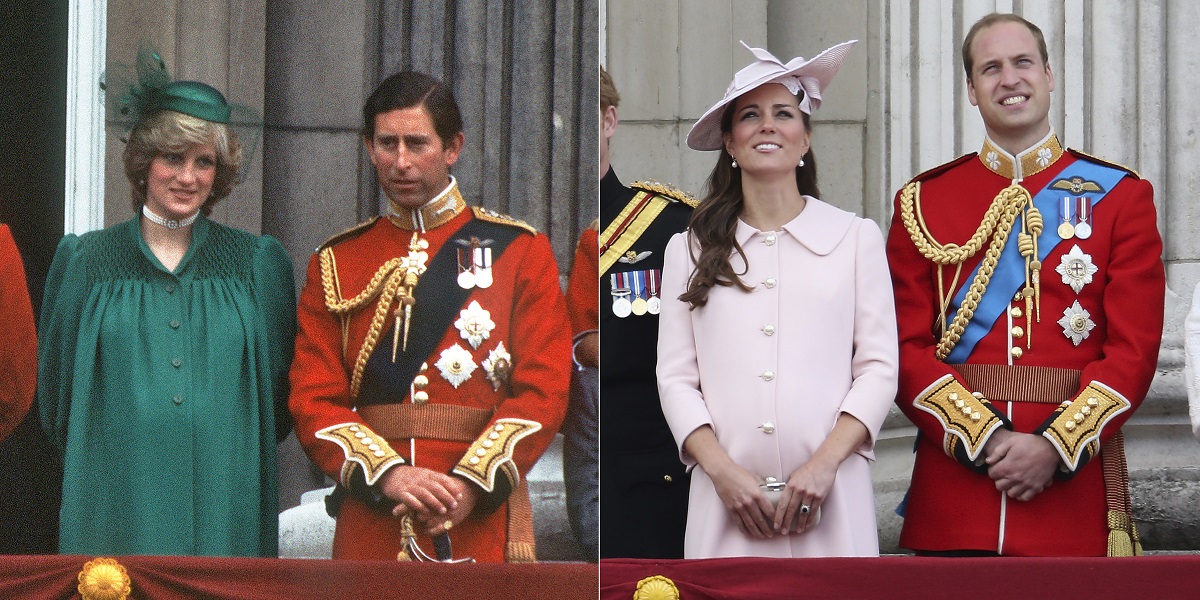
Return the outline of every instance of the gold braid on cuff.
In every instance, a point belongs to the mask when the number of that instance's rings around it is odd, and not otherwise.
[[[1093,457],[1099,447],[1099,439],[1103,428],[1113,418],[1131,408],[1131,403],[1122,395],[1106,385],[1097,381],[1093,381],[1068,405],[1064,406],[1042,435],[1054,445],[1068,469],[1074,471]]]
[[[359,423],[345,423],[321,429],[315,433],[315,437],[338,444],[345,453],[345,462],[341,474],[341,483],[349,486],[349,479],[356,465],[363,469],[367,485],[373,485],[388,467],[405,464],[404,459],[392,449],[385,439],[374,432],[367,425]]]
[[[943,448],[947,455],[953,457],[956,443],[962,442],[969,461],[978,459],[987,440],[996,429],[1002,427],[1003,423],[990,407],[990,403],[980,394],[971,392],[950,375],[946,375],[932,384],[913,401],[915,407],[931,414],[939,421],[944,429]]]
[[[499,419],[473,442],[464,456],[454,468],[453,473],[460,475],[474,482],[490,494],[494,490],[496,472],[503,468],[514,490],[520,482],[520,476],[513,459],[516,443],[543,428],[540,423],[528,420],[512,418]]]

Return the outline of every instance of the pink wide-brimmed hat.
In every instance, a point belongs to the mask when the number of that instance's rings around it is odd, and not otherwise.
[[[742,95],[766,83],[779,83],[784,85],[794,94],[804,91],[799,107],[802,112],[810,114],[820,106],[822,91],[830,82],[841,66],[851,47],[858,40],[851,40],[831,47],[809,60],[797,57],[785,64],[764,49],[750,47],[744,42],[740,42],[756,57],[756,61],[738,71],[726,91],[723,98],[708,110],[695,124],[687,137],[687,145],[694,150],[721,150],[723,143],[720,122],[725,106]]]

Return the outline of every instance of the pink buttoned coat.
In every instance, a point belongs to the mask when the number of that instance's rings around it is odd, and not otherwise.
[[[664,415],[680,448],[681,459],[693,470],[685,538],[685,558],[747,556],[790,557],[879,555],[870,467],[875,439],[894,399],[897,385],[898,346],[893,296],[881,232],[878,225],[808,196],[803,212],[777,232],[761,232],[739,220],[735,237],[745,251],[749,269],[735,252],[730,261],[753,291],[717,286],[710,290],[706,306],[692,310],[677,298],[684,292],[694,266],[686,247],[687,233],[674,235],[665,252],[657,373]],[[741,533],[716,492],[712,481],[681,446],[688,435],[702,425],[710,424],[723,448],[737,464],[760,477],[784,479],[809,460],[844,411],[865,424],[871,437],[843,462],[823,507],[821,522],[807,532],[758,540]]]

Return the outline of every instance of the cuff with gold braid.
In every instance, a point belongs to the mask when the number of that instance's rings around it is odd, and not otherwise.
[[[392,466],[405,464],[404,459],[392,449],[383,437],[376,434],[367,425],[360,423],[344,423],[324,428],[315,433],[315,437],[336,443],[342,448],[345,454],[345,461],[342,468],[340,480],[343,485],[349,486],[356,468],[361,468],[367,486],[374,485],[386,470]]]
[[[496,489],[496,471],[503,470],[511,489],[515,489],[520,480],[519,472],[513,460],[513,454],[517,443],[522,439],[540,430],[542,426],[538,422],[514,418],[501,418],[486,430],[472,443],[467,452],[451,471],[473,482],[490,494]]]
[[[946,453],[968,468],[978,472],[986,472],[987,466],[983,461],[982,450],[989,437],[1000,427],[1011,429],[1011,424],[981,393],[973,393],[960,383],[951,375],[946,375],[927,387],[912,403],[915,407],[933,415],[944,428],[943,449]]]
[[[1130,409],[1132,405],[1124,396],[1106,385],[1097,381],[1093,381],[1071,401],[1062,403],[1034,433],[1042,436],[1049,440],[1058,452],[1068,472],[1058,474],[1060,478],[1069,478],[1099,452],[1101,433],[1106,424],[1118,415]]]

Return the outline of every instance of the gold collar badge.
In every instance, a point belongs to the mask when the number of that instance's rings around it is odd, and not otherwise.
[[[979,153],[979,157],[984,166],[995,173],[1007,179],[1018,181],[1031,176],[1046,169],[1060,158],[1064,151],[1056,136],[1051,132],[1040,142],[1014,157],[1006,151],[996,145],[989,139],[985,139],[984,144]]]

